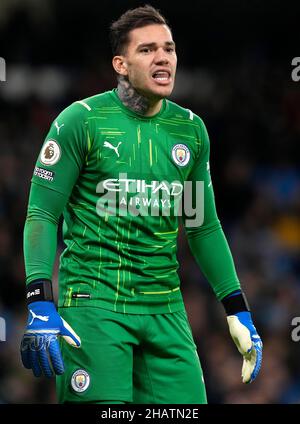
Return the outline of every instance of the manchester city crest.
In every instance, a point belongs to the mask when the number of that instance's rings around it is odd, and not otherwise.
[[[73,390],[80,393],[85,391],[89,386],[90,382],[90,377],[88,373],[84,370],[83,369],[79,369],[72,374],[71,381],[71,385]]]
[[[175,163],[180,166],[183,166],[187,165],[190,159],[190,151],[188,147],[184,144],[177,144],[173,146],[172,151],[172,157]]]

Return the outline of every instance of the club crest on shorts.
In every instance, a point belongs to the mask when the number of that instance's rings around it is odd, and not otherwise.
[[[190,151],[188,147],[184,144],[177,144],[173,146],[172,151],[172,157],[175,163],[180,166],[183,166],[187,165],[190,159]]]
[[[90,377],[88,373],[84,370],[83,369],[79,369],[73,373],[71,379],[71,383],[72,389],[76,392],[80,393],[85,391],[89,387],[90,381]]]
[[[40,161],[45,165],[52,165],[56,164],[59,160],[61,155],[61,150],[59,145],[56,140],[50,139],[44,144],[44,145],[41,151],[40,157]]]

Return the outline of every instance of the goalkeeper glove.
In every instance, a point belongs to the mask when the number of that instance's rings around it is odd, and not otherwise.
[[[33,374],[38,378],[43,372],[46,377],[51,377],[54,373],[59,375],[64,373],[64,365],[59,345],[58,336],[62,336],[69,344],[75,347],[80,347],[81,341],[79,337],[64,319],[58,313],[53,302],[53,298],[51,282],[47,281],[38,281],[30,283],[27,287],[27,297],[29,314],[27,324],[24,335],[21,342],[21,356],[22,362],[25,368],[33,370]]]
[[[227,314],[227,320],[231,336],[239,351],[243,355],[242,378],[243,383],[251,383],[257,376],[260,370],[262,361],[262,352],[263,344],[252,321],[251,314],[244,293],[240,290],[238,290],[225,297],[222,301]]]

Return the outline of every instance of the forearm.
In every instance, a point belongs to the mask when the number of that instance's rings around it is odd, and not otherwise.
[[[26,284],[38,279],[44,279],[51,280],[56,253],[57,245],[57,231],[59,219],[66,201],[66,196],[54,191],[33,183],[31,187],[27,216],[24,229],[24,256],[26,276]]]
[[[216,221],[204,230],[191,232],[189,233],[188,238],[191,251],[202,271],[212,287],[219,301],[232,292],[241,288],[240,283],[235,268],[231,252],[219,221]]]
[[[57,225],[49,220],[45,219],[43,216],[44,211],[38,211],[32,210],[26,220],[24,230],[24,254],[26,278],[26,284],[38,279],[47,279],[51,280],[55,258],[57,245]]]

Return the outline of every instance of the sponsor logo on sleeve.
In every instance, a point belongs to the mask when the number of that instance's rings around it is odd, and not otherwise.
[[[51,182],[55,179],[54,178],[55,173],[46,169],[39,167],[35,167],[34,171],[34,175],[38,177],[48,181]]]
[[[59,145],[56,140],[50,139],[49,139],[44,145],[41,151],[40,157],[40,161],[45,165],[52,165],[56,164],[59,160],[61,155],[61,150]]]
[[[57,121],[55,121],[55,126],[57,130],[57,135],[59,135],[60,131],[60,129],[65,125],[63,124],[59,125]]]

